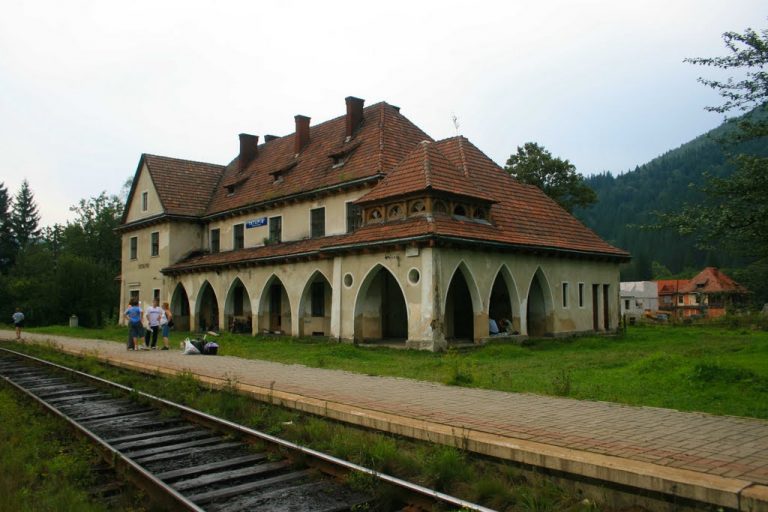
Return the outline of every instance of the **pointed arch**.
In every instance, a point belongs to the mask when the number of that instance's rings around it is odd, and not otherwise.
[[[489,317],[497,321],[498,328],[509,333],[519,333],[521,329],[520,308],[520,301],[517,289],[517,285],[511,272],[506,264],[502,263],[496,273],[487,298]],[[505,325],[505,320],[509,320],[512,325]]]
[[[445,296],[442,302],[444,306],[443,315],[446,330],[445,335],[447,340],[457,340],[472,341],[488,333],[476,332],[476,318],[483,314],[483,303],[474,276],[466,263],[462,260],[457,265],[453,272],[446,288]]]
[[[172,293],[170,307],[174,325],[174,328],[180,331],[190,331],[190,308],[188,295],[184,286],[181,282],[178,282]]]
[[[198,292],[195,302],[195,315],[197,319],[197,326],[201,331],[216,330],[220,329],[219,322],[219,305],[217,297],[212,285],[206,280],[201,286]]]
[[[261,294],[258,312],[259,322],[259,326],[262,332],[266,331],[271,333],[288,335],[292,335],[291,310],[290,300],[285,287],[281,279],[273,273],[267,280]]]
[[[316,335],[325,336],[330,334],[332,287],[328,278],[324,273],[317,269],[309,277],[304,286],[299,302],[298,314],[299,318],[298,336]]]
[[[226,329],[231,332],[251,333],[252,316],[250,296],[247,288],[243,282],[239,277],[235,277],[230,285],[226,296],[224,308],[224,318]]]
[[[376,340],[381,339],[406,341],[408,337],[409,313],[405,299],[405,293],[401,284],[388,268],[380,264],[376,264],[370,269],[361,283],[355,300],[354,315],[354,336],[356,340]]]
[[[528,288],[526,313],[528,336],[544,336],[553,334],[554,330],[554,307],[550,284],[541,267],[538,267],[532,278]]]

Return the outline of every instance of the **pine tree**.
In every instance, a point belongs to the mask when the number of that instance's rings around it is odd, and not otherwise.
[[[16,252],[12,228],[12,224],[10,211],[11,207],[11,200],[5,187],[4,183],[0,182],[0,273],[5,273],[13,263]]]
[[[32,242],[36,241],[40,236],[40,232],[39,225],[40,217],[35,203],[33,194],[26,179],[22,183],[22,184],[13,204],[11,218],[11,225],[14,239],[18,248],[24,248]]]

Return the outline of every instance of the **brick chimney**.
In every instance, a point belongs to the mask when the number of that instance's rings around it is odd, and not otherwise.
[[[296,115],[295,118],[296,129],[295,134],[295,153],[298,154],[309,143],[310,131],[309,129],[310,117],[300,115]]]
[[[239,134],[240,150],[238,161],[240,171],[244,170],[258,155],[258,144],[259,136],[245,133]]]
[[[350,96],[345,98],[346,104],[346,136],[350,138],[360,125],[363,119],[363,109],[365,100]]]
[[[264,136],[264,142],[267,143],[272,141],[279,138],[281,138],[275,135],[268,134]]]

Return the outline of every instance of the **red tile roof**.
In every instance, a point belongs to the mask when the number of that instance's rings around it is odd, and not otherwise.
[[[225,168],[225,166],[145,154],[141,158],[146,164],[158,194],[164,212],[169,215],[179,215],[200,216],[205,213],[211,198],[211,194],[216,188]]]
[[[438,150],[436,144],[425,140],[420,143],[370,192],[358,200],[358,203],[368,203],[388,198],[407,195],[419,192],[434,191],[480,199],[489,202],[494,202],[493,197],[473,184],[458,165],[452,162]]]
[[[483,226],[474,222],[452,223],[450,230],[452,234],[469,238],[483,238],[523,246],[538,246],[612,255],[627,258],[628,253],[609,244],[581,223],[535,186],[521,184],[512,177],[469,141],[461,136],[435,142],[436,147],[459,167],[463,160],[471,181],[480,184],[497,202],[490,210],[491,226]]]
[[[338,249],[343,247],[420,237],[466,242],[488,242],[516,248],[544,249],[628,259],[629,254],[607,243],[573,217],[536,187],[519,183],[464,137],[455,137],[435,142],[400,113],[398,108],[382,102],[363,109],[363,121],[351,137],[346,137],[346,117],[342,116],[311,127],[308,144],[296,155],[293,134],[271,140],[258,146],[256,157],[241,171],[237,157],[227,167],[149,155],[143,155],[167,215],[196,215],[204,220],[233,211],[267,204],[274,200],[364,180],[381,180],[361,201],[367,202],[429,190],[476,198],[491,203],[489,222],[460,219],[441,214],[365,226],[354,233],[195,257],[171,266],[169,270],[224,264]]]
[[[389,171],[399,162],[422,140],[432,139],[401,114],[397,108],[382,102],[363,109],[363,120],[360,127],[348,141],[346,137],[346,117],[341,116],[310,128],[309,142],[297,156],[294,152],[295,133],[259,145],[257,156],[243,171],[239,170],[237,158],[227,167],[222,183],[228,184],[241,182],[232,194],[224,186],[215,190],[206,215],[212,215],[280,198],[379,175]],[[334,167],[334,156],[346,158],[343,165]]]
[[[680,293],[689,285],[690,281],[686,279],[669,279],[665,280],[657,280],[658,294],[661,295],[672,295],[678,293]]]
[[[745,287],[741,285],[715,267],[707,267],[688,282],[680,291],[686,293],[698,292],[705,293],[726,293],[745,294],[749,292]]]

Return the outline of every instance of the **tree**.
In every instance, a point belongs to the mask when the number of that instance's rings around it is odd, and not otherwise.
[[[78,204],[69,209],[78,215],[73,222],[68,224],[64,231],[64,244],[68,252],[106,264],[117,271],[120,265],[121,252],[121,240],[114,230],[119,226],[124,208],[123,202],[116,196],[109,196],[103,191],[100,195],[86,200],[82,198]]]
[[[15,255],[15,248],[10,211],[11,207],[11,200],[5,187],[4,183],[0,182],[0,273],[5,273],[13,263]]]
[[[722,36],[730,55],[723,57],[685,59],[688,63],[724,69],[737,69],[743,72],[743,78],[736,80],[732,78],[722,81],[699,78],[700,82],[716,90],[725,100],[722,105],[706,107],[707,110],[724,113],[750,111],[748,115],[734,122],[739,127],[734,135],[723,140],[733,153],[732,159],[736,169],[729,178],[710,177],[703,189],[711,201],[703,205],[687,205],[680,213],[662,216],[665,224],[676,228],[679,233],[696,235],[703,247],[725,247],[736,253],[759,259],[768,258],[768,203],[768,158],[750,154],[750,146],[745,141],[763,140],[768,134],[768,72],[764,69],[768,63],[768,29],[759,33],[747,28],[743,34],[728,31]]]
[[[38,239],[40,235],[39,223],[40,217],[35,203],[33,194],[26,179],[22,183],[22,184],[13,204],[11,216],[11,225],[14,239],[17,247],[24,248],[30,243]]]
[[[536,143],[528,142],[522,147],[517,146],[517,153],[510,156],[504,169],[513,177],[522,183],[535,185],[570,213],[576,206],[584,208],[588,207],[597,201],[597,197],[594,191],[585,184],[583,176],[577,173],[574,165],[567,160],[552,157],[551,153]]]

